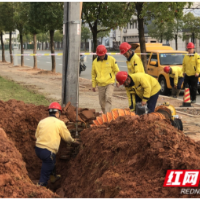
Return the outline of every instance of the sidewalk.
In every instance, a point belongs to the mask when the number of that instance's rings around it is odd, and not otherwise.
[[[0,62],[0,76],[7,79],[12,80],[22,85],[31,90],[44,95],[48,99],[51,101],[56,101],[61,102],[62,86],[62,75],[58,73],[56,74],[52,74],[51,71],[38,70],[34,70],[29,67],[14,67],[8,63],[4,63]],[[198,112],[192,115],[188,111],[190,110],[184,110],[178,107],[182,105],[182,101],[168,97],[160,96],[157,103],[160,104],[168,102],[177,108],[177,113],[183,121],[184,125],[184,133],[189,136],[196,141],[200,139],[200,124],[199,120],[200,110],[200,105],[194,103],[193,105]],[[79,107],[83,108],[87,108],[94,109],[97,111],[101,111],[98,98],[98,92],[94,92],[90,89],[92,89],[90,80],[79,78]],[[125,90],[122,85],[120,88],[115,88],[113,99],[113,108],[128,108],[128,99],[127,99]]]

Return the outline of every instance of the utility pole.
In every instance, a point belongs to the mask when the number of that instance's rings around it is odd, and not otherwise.
[[[80,57],[80,52],[81,30],[81,19],[82,3],[80,2],[64,2],[64,13],[63,34],[63,63],[62,84],[62,104],[63,106],[67,104],[67,102],[71,102],[72,105],[78,107],[79,99],[79,79]]]

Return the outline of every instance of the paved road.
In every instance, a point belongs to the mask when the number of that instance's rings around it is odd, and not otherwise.
[[[51,70],[51,57],[49,56],[37,56],[38,69],[39,68],[47,70]],[[87,67],[85,71],[81,73],[80,77],[86,78],[87,79],[91,79],[92,58],[92,55],[87,55],[85,64]],[[120,71],[127,71],[126,63],[126,59],[124,56],[120,55],[113,55],[117,61]],[[56,72],[62,73],[62,62],[63,57],[61,56],[56,56]],[[33,57],[31,56],[26,56],[24,62],[26,66],[28,66],[32,67],[33,65]],[[6,61],[10,61],[9,53],[10,52],[6,51]],[[37,51],[37,53],[41,53],[42,54],[46,53],[50,53],[50,51]],[[200,96],[198,93],[197,98],[197,103],[200,103]],[[30,50],[26,50],[23,52],[28,54],[33,52]],[[180,95],[179,99],[183,100],[183,91]],[[20,57],[18,57],[18,63],[20,63]],[[0,51],[0,61],[1,59],[1,49]],[[59,51],[55,53],[62,53],[62,51]]]
[[[38,69],[39,68],[47,70],[51,70],[51,57],[49,56],[37,56]],[[85,64],[87,67],[85,71],[81,73],[81,77],[89,79],[91,79],[92,58],[92,55],[87,55]],[[126,63],[126,59],[121,55],[112,55],[114,56],[118,63],[118,65],[121,71],[127,71]],[[63,57],[61,56],[56,56],[56,72],[62,73],[62,67]],[[26,66],[28,66],[32,67],[33,65],[33,57],[31,56],[25,56],[24,62]],[[6,61],[10,62],[10,59],[8,51],[6,51]],[[50,53],[50,51],[37,51],[38,54]],[[24,52],[25,54],[29,54],[33,52],[29,50],[25,50]],[[19,65],[20,63],[21,57],[19,55],[18,60]],[[63,53],[60,51],[56,53]],[[1,55],[1,50],[0,52],[0,57]]]

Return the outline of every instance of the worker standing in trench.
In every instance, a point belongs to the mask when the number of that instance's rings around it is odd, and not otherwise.
[[[171,88],[172,86],[172,97],[174,98],[178,98],[181,88],[182,84],[184,80],[182,69],[181,67],[173,67],[167,66],[165,67],[164,68],[164,73],[165,71],[168,75],[169,73]]]
[[[183,68],[182,66],[183,75],[185,76],[184,83],[186,85],[188,84],[189,86],[191,98],[191,103],[196,103],[196,96],[198,80],[199,75],[200,71],[200,56],[196,53],[195,52],[194,48],[195,48],[194,44],[191,42],[189,42],[187,46],[187,50],[189,55],[185,55],[183,61]]]
[[[129,74],[134,74],[139,72],[140,73],[145,73],[144,68],[142,61],[138,55],[134,53],[131,49],[131,45],[126,42],[122,42],[124,43],[120,44],[119,49],[120,49],[120,53],[127,58],[126,65],[127,63],[128,73]]]
[[[93,61],[91,74],[92,76],[92,88],[93,92],[96,92],[96,87],[98,84],[99,96],[99,100],[103,113],[106,113],[111,111],[112,107],[112,97],[114,89],[115,78],[115,74],[120,71],[119,70],[117,63],[114,57],[106,55],[107,51],[106,46],[102,45],[98,45],[96,49],[96,54],[99,56]],[[117,87],[119,87],[119,83],[116,83]]]
[[[141,73],[129,74],[124,71],[122,71],[117,73],[116,78],[120,85],[124,84],[127,94],[129,103],[129,107],[131,111],[135,111],[135,109],[136,103],[141,102],[142,107],[143,106],[147,104],[148,112],[149,113],[154,112],[157,101],[160,91],[161,87],[158,81],[153,77],[147,74]]]
[[[46,118],[40,121],[37,127],[36,134],[35,133],[36,141],[36,145],[35,150],[36,154],[42,161],[42,166],[41,170],[40,179],[38,185],[43,186],[47,186],[49,178],[50,178],[51,182],[53,183],[60,178],[60,175],[56,175],[56,170],[55,166],[56,160],[56,154],[58,151],[60,144],[61,137],[64,141],[68,142],[72,142],[78,145],[80,144],[77,140],[72,138],[71,135],[63,121],[59,120],[62,110],[62,109],[59,103],[55,102],[54,102],[50,104],[49,109],[49,117]]]

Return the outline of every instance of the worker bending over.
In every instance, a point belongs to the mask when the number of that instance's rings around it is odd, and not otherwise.
[[[124,43],[120,44],[119,49],[120,49],[120,53],[124,55],[127,59],[126,64],[127,62],[128,74],[132,74],[140,72],[141,73],[145,73],[142,61],[140,57],[131,50],[131,45],[126,42],[122,42]]]
[[[55,102],[54,102],[50,104],[49,109],[49,117],[46,118],[40,121],[37,127],[36,134],[35,133],[36,141],[36,145],[35,150],[36,154],[42,161],[42,165],[40,177],[38,185],[44,186],[48,186],[47,185],[51,174],[51,181],[54,182],[60,178],[60,175],[56,175],[55,162],[56,164],[56,155],[58,151],[60,145],[61,137],[64,141],[68,142],[72,142],[77,144],[78,146],[79,142],[71,137],[71,135],[63,121],[59,120],[62,110],[62,109],[59,103]]]
[[[112,107],[112,97],[114,89],[115,78],[115,74],[120,71],[119,70],[117,63],[114,57],[106,55],[107,50],[105,46],[103,45],[98,45],[96,49],[96,54],[99,56],[93,61],[92,68],[92,82],[93,92],[97,91],[96,90],[96,86],[98,86],[99,94],[99,100],[103,113],[106,113],[111,111]],[[119,87],[119,85],[117,82],[117,87]]]
[[[126,90],[129,102],[129,107],[132,112],[133,110],[134,112],[136,103],[140,102],[143,106],[147,104],[148,112],[149,113],[154,112],[157,101],[160,91],[161,87],[158,81],[154,78],[147,74],[142,73],[130,74],[128,76],[128,72],[122,71],[117,73],[116,78],[120,85],[124,85]]]
[[[195,46],[194,45],[191,41],[187,46],[188,55],[185,55],[183,61],[183,68],[182,66],[183,75],[185,76],[184,83],[185,87],[188,83],[189,86],[191,98],[191,103],[195,103],[196,101],[196,97],[197,87],[198,79],[200,71],[200,56],[196,53],[194,51]]]
[[[167,66],[165,67],[164,68],[164,72],[168,73],[170,78],[170,82],[172,89],[172,96],[175,98],[177,98],[179,95],[181,88],[182,84],[184,80],[182,69],[181,67],[173,67]]]

